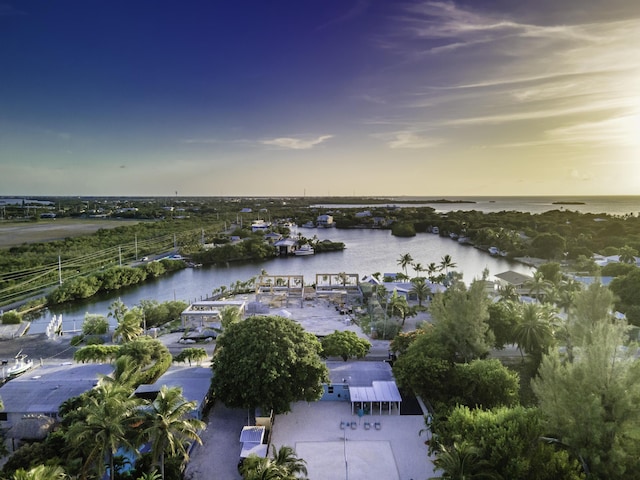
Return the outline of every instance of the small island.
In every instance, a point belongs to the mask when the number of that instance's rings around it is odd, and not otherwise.
[[[554,205],[583,205],[587,204],[585,202],[577,201],[556,201],[551,203]]]

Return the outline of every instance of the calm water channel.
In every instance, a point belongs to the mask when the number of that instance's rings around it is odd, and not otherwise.
[[[193,269],[186,269],[139,286],[90,299],[87,303],[58,307],[45,311],[32,321],[30,333],[43,333],[52,315],[62,314],[64,330],[80,328],[86,312],[106,315],[110,304],[119,298],[131,309],[142,300],[155,300],[159,301],[178,300],[189,302],[208,297],[215,288],[227,286],[239,280],[243,281],[259,274],[263,268],[270,274],[287,274],[304,275],[306,285],[314,283],[316,273],[358,273],[360,277],[377,272],[399,272],[398,258],[406,252],[425,267],[432,262],[439,264],[442,257],[448,254],[457,265],[453,270],[463,273],[464,280],[467,284],[475,278],[480,278],[485,268],[489,270],[490,276],[508,270],[513,270],[523,273],[531,273],[530,267],[501,258],[496,258],[470,246],[461,245],[450,239],[424,233],[410,238],[395,237],[385,230],[300,229],[301,234],[309,238],[316,234],[320,240],[328,239],[345,243],[346,249],[341,252],[334,252],[302,257],[275,258],[264,262],[238,265],[234,263],[228,267],[208,267]]]

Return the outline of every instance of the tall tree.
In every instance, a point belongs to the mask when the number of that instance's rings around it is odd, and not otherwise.
[[[635,264],[637,260],[635,259],[638,255],[638,251],[634,248],[627,245],[620,248],[619,255],[619,261],[626,264]]]
[[[451,352],[455,361],[468,361],[486,356],[494,340],[487,322],[489,317],[488,310],[489,301],[484,289],[484,283],[480,281],[473,281],[467,290],[463,282],[456,282],[444,292],[435,294],[429,308],[434,323],[435,331],[443,345]]]
[[[406,276],[407,272],[407,266],[411,265],[413,261],[413,259],[409,252],[404,254],[401,254],[397,262],[397,263],[403,270]]]
[[[568,328],[576,353],[564,361],[556,351],[544,356],[536,378],[532,382],[532,387],[539,400],[540,408],[546,417],[548,434],[583,459],[592,477],[598,479],[629,478],[639,478],[640,464],[640,444],[639,440],[640,410],[636,407],[640,401],[640,366],[633,354],[633,349],[628,349],[628,329],[626,322],[613,320],[609,313],[612,296],[605,294],[605,288],[597,284],[579,295],[576,317]]]
[[[182,456],[185,462],[188,458],[187,447],[189,441],[194,441],[200,444],[202,443],[197,431],[206,429],[206,423],[190,415],[196,407],[196,402],[188,401],[183,397],[181,387],[168,387],[163,385],[155,400],[144,411],[144,416],[142,437],[151,442],[151,451],[153,462],[159,465],[161,478],[165,479],[165,454]]]
[[[136,446],[132,444],[130,435],[139,400],[130,398],[131,390],[115,383],[106,383],[97,387],[95,394],[87,397],[87,401],[80,409],[82,418],[75,421],[68,430],[67,436],[71,444],[85,455],[83,469],[84,475],[92,469],[100,478],[105,472],[105,459],[109,468],[109,475],[111,480],[115,479],[114,456],[120,447],[124,447],[134,451]]]
[[[440,264],[440,271],[444,271],[445,275],[447,275],[449,271],[449,269],[454,268],[457,266],[453,261],[452,257],[448,254],[447,254],[442,257]]]
[[[410,290],[411,294],[415,295],[418,300],[418,304],[421,308],[423,302],[427,299],[432,292],[430,288],[423,277],[417,277],[411,280],[412,286]]]
[[[118,317],[118,325],[114,331],[113,336],[115,339],[119,338],[123,343],[127,343],[135,339],[143,333],[142,322],[142,310],[137,307],[133,309],[126,311],[122,316]]]
[[[520,350],[532,355],[536,360],[536,365],[540,361],[542,354],[547,352],[554,339],[550,316],[548,310],[539,304],[533,303],[520,304],[518,310],[518,321],[514,328],[513,336]]]
[[[300,325],[292,320],[277,316],[253,316],[240,323],[232,324],[224,334],[219,337],[212,363],[213,372],[212,387],[216,397],[228,406],[246,408],[265,407],[279,413],[289,411],[291,402],[303,400],[310,401],[317,400],[322,394],[322,383],[328,379],[327,368],[320,358],[321,345],[315,336],[304,331]]]

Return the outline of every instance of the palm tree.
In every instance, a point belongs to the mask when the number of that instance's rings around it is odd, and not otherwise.
[[[425,269],[421,263],[417,262],[413,264],[414,272],[415,270],[416,277],[419,277],[421,272],[425,271]]]
[[[440,270],[445,272],[445,275],[447,275],[450,268],[454,268],[457,266],[453,261],[451,256],[447,254],[442,257],[440,264]]]
[[[435,470],[443,471],[442,475],[438,477],[431,477],[431,480],[479,480],[484,479],[488,480],[500,478],[497,474],[491,471],[491,466],[489,462],[480,458],[479,449],[468,442],[464,441],[455,444],[450,448],[440,445],[440,450],[434,462]]]
[[[523,350],[528,353],[533,355],[536,359],[540,359],[542,355],[548,348],[554,340],[552,327],[550,319],[551,311],[533,303],[521,305],[519,313],[518,323],[514,328],[514,337],[522,354]]]
[[[428,264],[427,269],[426,268],[428,278],[431,283],[435,283],[435,279],[436,279],[439,268],[436,263],[432,262],[432,263]]]
[[[638,254],[637,250],[629,246],[625,245],[625,246],[620,248],[619,253],[619,261],[626,264],[636,264],[636,257]]]
[[[307,475],[306,461],[298,457],[293,448],[289,446],[283,445],[276,451],[275,446],[272,444],[272,454],[273,462],[277,465],[284,468],[289,474],[293,475],[297,478],[297,474]]]
[[[186,461],[188,456],[186,445],[188,441],[195,441],[201,445],[201,440],[198,434],[198,430],[206,429],[206,424],[200,420],[187,416],[196,408],[196,403],[187,401],[182,394],[182,389],[178,387],[168,387],[163,385],[155,400],[149,405],[149,409],[145,411],[143,425],[142,438],[151,442],[151,453],[154,464],[159,464],[161,479],[165,479],[164,464],[165,453],[172,455],[181,454]]]
[[[140,308],[135,308],[125,312],[118,320],[118,325],[114,331],[113,336],[114,339],[120,338],[124,344],[133,340],[143,333],[143,329],[141,325],[143,312]]]
[[[520,297],[517,291],[517,288],[512,284],[505,284],[498,287],[498,293],[500,297],[500,301],[518,301]]]
[[[79,419],[72,424],[68,431],[67,436],[71,444],[85,453],[85,462],[83,466],[83,474],[87,474],[89,468],[93,468],[99,478],[105,473],[105,458],[109,466],[110,479],[113,480],[115,475],[114,462],[114,456],[121,446],[135,451],[134,444],[129,440],[132,426],[135,422],[136,409],[139,404],[139,400],[129,397],[131,390],[116,383],[105,383],[97,387],[94,395],[88,396],[87,401],[79,410],[83,418]]]
[[[161,480],[161,476],[160,475],[157,471],[153,470],[152,472],[148,472],[141,475],[137,480]]]
[[[399,264],[405,273],[407,273],[407,266],[411,264],[413,260],[412,256],[408,253],[404,254],[402,254],[399,258],[397,262],[398,266]]]
[[[251,455],[245,459],[239,469],[240,472],[244,480],[296,480],[296,476],[288,474],[284,468],[275,464],[271,459],[258,457],[257,455]]]
[[[12,478],[14,480],[62,480],[67,478],[63,468],[59,466],[51,466],[39,465],[28,470],[18,469],[14,474]]]
[[[306,462],[302,459],[298,458],[293,448],[283,445],[276,451],[275,446],[272,445],[271,458],[262,458],[255,455],[251,455],[245,459],[240,468],[240,472],[244,480],[298,480],[302,478],[306,478],[307,473]],[[303,474],[305,477],[298,476]]]
[[[421,308],[423,301],[427,299],[432,292],[430,288],[427,284],[424,278],[419,277],[412,279],[412,286],[409,293],[416,295],[418,300],[418,304]]]
[[[242,317],[240,309],[234,306],[225,306],[220,312],[220,316],[221,326],[223,331],[231,325],[240,321]]]
[[[550,289],[551,283],[547,281],[542,273],[538,271],[539,272],[535,272],[532,279],[525,283],[525,287],[529,288],[529,294],[538,300],[542,295]]]

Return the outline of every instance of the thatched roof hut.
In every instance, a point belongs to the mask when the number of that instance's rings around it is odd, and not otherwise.
[[[56,424],[56,422],[53,418],[46,416],[41,415],[37,416],[25,416],[9,429],[7,433],[8,438],[30,441],[41,441],[52,431]]]

